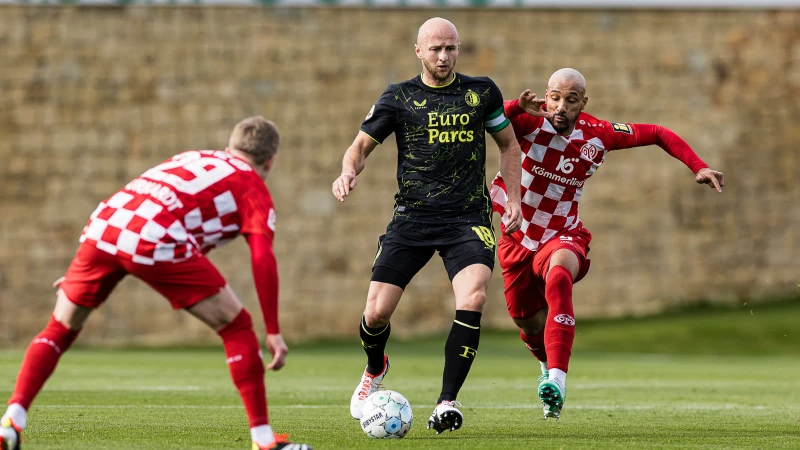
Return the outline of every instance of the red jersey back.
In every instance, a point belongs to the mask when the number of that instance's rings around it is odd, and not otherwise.
[[[204,150],[184,152],[147,171],[100,204],[92,214],[81,236],[80,241],[94,246],[100,250],[129,259],[136,263],[152,265],[158,262],[180,262],[199,252],[205,253],[230,241],[241,233],[274,235],[276,217],[272,200],[266,185],[248,163],[223,151]]]
[[[506,115],[510,118],[523,154],[521,181],[521,207],[523,219],[521,229],[511,237],[532,251],[563,231],[575,229],[582,226],[578,213],[578,203],[582,195],[585,182],[602,164],[608,151],[616,148],[618,141],[616,134],[633,132],[629,125],[601,121],[586,113],[580,113],[574,130],[570,136],[559,135],[550,122],[541,117],[534,117],[518,109],[517,102],[506,102]],[[507,198],[507,187],[499,173],[492,183],[491,195],[494,210],[503,215]]]

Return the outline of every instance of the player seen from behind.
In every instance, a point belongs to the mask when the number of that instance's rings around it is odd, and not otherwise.
[[[59,280],[56,305],[49,323],[33,340],[25,354],[12,396],[0,426],[0,449],[19,450],[20,435],[27,425],[27,412],[32,402],[56,367],[60,357],[76,339],[90,313],[104,302],[119,281],[129,274],[141,279],[169,300],[173,308],[186,310],[216,331],[222,339],[231,376],[241,396],[249,422],[253,450],[274,449],[297,450],[311,449],[307,445],[288,442],[285,436],[274,434],[269,423],[262,357],[250,316],[223,277],[204,254],[243,233],[250,247],[253,275],[267,330],[266,346],[273,358],[266,368],[277,371],[284,366],[288,349],[280,333],[278,318],[278,271],[272,247],[276,218],[272,200],[264,181],[273,165],[280,143],[279,132],[273,123],[261,117],[250,117],[238,123],[233,130],[226,151],[190,151],[182,153],[147,171],[100,204],[92,214],[81,236],[78,250],[63,279]]]

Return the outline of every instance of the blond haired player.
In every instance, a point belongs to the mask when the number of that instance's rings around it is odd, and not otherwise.
[[[34,338],[24,357],[12,396],[0,427],[0,449],[20,449],[20,435],[27,425],[27,410],[64,353],[78,336],[89,314],[104,302],[119,281],[129,274],[139,278],[168,299],[174,309],[184,309],[216,331],[222,339],[231,376],[245,406],[254,449],[310,449],[304,444],[292,444],[283,436],[274,434],[269,424],[262,358],[250,315],[221,275],[204,254],[242,234],[250,246],[253,275],[267,331],[266,346],[273,358],[267,369],[278,370],[284,366],[288,349],[280,333],[278,321],[278,271],[272,247],[276,217],[271,196],[264,182],[273,165],[280,143],[279,132],[272,122],[261,117],[249,117],[235,126],[225,151],[190,151],[179,154],[147,171],[100,204],[92,214],[81,236],[78,250],[63,279],[59,280],[55,310],[45,329]]]

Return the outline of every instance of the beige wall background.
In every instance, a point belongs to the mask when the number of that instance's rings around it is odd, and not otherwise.
[[[28,7],[0,6],[0,319],[0,345],[24,345],[47,321],[55,298],[49,284],[63,273],[77,247],[79,232],[97,203],[143,171],[184,149],[223,148],[232,125],[242,117],[260,113],[277,121],[285,138],[276,168],[268,181],[278,209],[277,253],[281,276],[281,320],[285,336],[292,340],[355,336],[378,238],[389,220],[393,203],[396,150],[392,139],[373,154],[353,196],[339,205],[330,194],[330,183],[339,174],[341,157],[373,102],[387,85],[416,75],[421,68],[412,51],[417,28],[425,19],[440,13],[458,25],[463,44],[457,70],[473,75],[490,75],[510,99],[527,87],[541,94],[551,72],[566,65],[581,70],[588,79],[589,113],[611,121],[663,124],[683,136],[712,167],[723,170],[728,184],[722,195],[694,184],[691,171],[656,147],[614,152],[587,185],[580,215],[593,234],[592,271],[575,289],[576,317],[642,315],[699,299],[734,304],[796,295],[800,278],[800,186],[796,180],[800,169],[800,14],[796,11],[640,11],[309,9],[110,7]],[[126,279],[91,319],[80,341],[85,344],[185,344],[216,341],[214,334],[183,312],[171,312],[168,303],[136,279]],[[393,320],[395,337],[447,330],[454,310],[451,288],[437,256],[409,286]],[[237,241],[211,255],[248,307],[258,312],[246,243]],[[484,323],[505,329],[512,325],[505,312],[499,267],[491,285]],[[496,148],[490,143],[488,176],[497,168]]]

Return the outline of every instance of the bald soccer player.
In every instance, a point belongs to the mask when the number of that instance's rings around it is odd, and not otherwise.
[[[485,133],[489,133],[498,145],[500,154],[500,170],[505,180],[518,185],[520,173],[520,150],[504,112],[502,94],[493,81],[485,77],[471,77],[454,72],[460,45],[457,28],[446,19],[434,18],[424,23],[419,30],[415,51],[422,64],[422,73],[412,79],[389,86],[369,111],[356,138],[344,155],[341,174],[333,183],[332,192],[341,202],[356,187],[357,175],[363,171],[367,156],[391,134],[395,133],[398,148],[397,191],[393,216],[384,235],[379,238],[366,305],[359,327],[362,344],[367,356],[367,365],[351,399],[351,416],[360,420],[365,399],[379,388],[389,369],[389,359],[384,352],[390,331],[390,319],[398,304],[404,289],[415,275],[438,250],[452,283],[456,304],[455,318],[445,345],[445,360],[441,392],[427,426],[438,433],[448,429],[454,431],[463,425],[463,417],[456,399],[478,351],[481,315],[494,263],[496,244],[491,222],[492,207],[485,179],[486,146]],[[512,192],[503,206],[508,234],[517,231],[520,225],[520,196]]]
[[[521,188],[510,190],[506,187],[521,185],[499,174],[493,182],[491,193],[494,210],[502,215],[501,228],[508,233],[505,203],[512,198],[522,197],[522,224],[520,229],[502,236],[498,244],[498,254],[503,276],[508,311],[520,331],[520,337],[541,364],[538,393],[543,405],[544,417],[559,418],[566,395],[566,377],[574,336],[575,323],[572,300],[572,286],[585,276],[589,268],[588,251],[592,236],[578,217],[578,205],[587,179],[595,173],[610,150],[657,145],[691,169],[697,183],[708,185],[720,192],[724,182],[723,173],[709,169],[685,141],[668,129],[657,125],[615,123],[597,119],[583,112],[588,101],[585,79],[577,70],[567,68],[556,71],[549,80],[545,98],[541,99],[526,89],[517,100],[505,102],[505,114],[510,120],[523,153]]]

